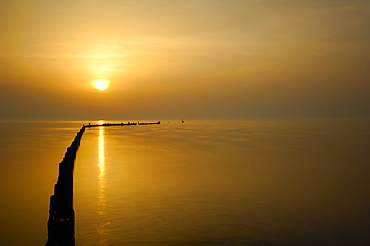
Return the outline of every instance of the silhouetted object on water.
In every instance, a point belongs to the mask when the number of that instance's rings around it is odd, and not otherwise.
[[[137,125],[137,123],[133,123],[129,122],[128,123],[124,123],[120,122],[122,123],[109,123],[97,124],[93,125],[89,123],[90,124],[86,127],[92,127],[107,126],[121,126],[126,125],[124,126],[129,125]]]
[[[160,121],[153,123],[142,123],[138,122],[138,125],[147,125],[156,124],[160,124]]]
[[[184,123],[184,120],[182,118],[182,123]]]
[[[86,128],[101,126],[133,125],[137,124],[128,122],[127,124],[119,123],[121,124],[114,124],[106,123],[99,125],[93,125],[90,123],[87,125],[82,127],[75,137],[72,143],[68,148],[62,161],[59,165],[59,172],[57,182],[54,186],[54,195],[51,195],[50,200],[48,227],[48,240],[45,246],[75,246],[75,215],[73,207],[73,177],[74,163],[77,151]],[[138,123],[139,125],[156,124],[160,124],[160,120],[156,123]]]
[[[54,194],[50,198],[50,204],[48,226],[48,240],[45,246],[75,246],[75,233],[74,229],[75,225],[75,216],[73,208],[73,172],[76,155],[82,136],[85,130],[85,126],[83,126],[77,134],[72,143],[68,148],[62,161],[59,165],[59,173],[57,182],[54,187]]]
[[[131,125],[146,125],[159,124],[161,123],[160,121],[152,123],[151,122],[147,123],[144,122],[140,123],[141,122],[133,123],[130,122],[126,123],[110,123],[96,124],[94,125],[89,123],[89,124],[85,126],[91,128],[92,127],[109,126],[121,126],[126,125],[124,126]]]

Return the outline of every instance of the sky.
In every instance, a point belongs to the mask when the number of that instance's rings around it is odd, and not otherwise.
[[[300,118],[370,118],[370,1],[366,0],[137,0],[1,0],[0,5],[0,120],[83,120],[106,119],[118,120],[133,119],[273,119]],[[100,91],[93,87],[94,80],[109,80],[108,90]]]

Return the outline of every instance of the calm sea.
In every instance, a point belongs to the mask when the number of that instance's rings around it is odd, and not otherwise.
[[[75,164],[74,205],[76,216],[76,246],[122,246],[248,245],[252,246],[273,245],[370,245],[370,120],[315,120],[257,121],[185,121],[162,121],[161,125],[97,127],[85,130]],[[44,245],[47,240],[47,225],[49,202],[58,173],[58,165],[76,133],[84,122],[1,122],[0,127],[0,245]]]

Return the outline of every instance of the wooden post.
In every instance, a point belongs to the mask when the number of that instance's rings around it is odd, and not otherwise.
[[[80,130],[71,144],[68,148],[62,161],[59,165],[59,173],[57,182],[54,187],[54,194],[50,198],[50,204],[48,226],[48,239],[46,246],[75,246],[75,215],[73,207],[73,177],[74,163],[79,145],[83,134],[85,130],[85,125]]]

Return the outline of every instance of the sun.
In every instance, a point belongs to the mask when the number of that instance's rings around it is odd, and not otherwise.
[[[95,89],[102,91],[107,89],[109,85],[109,81],[105,80],[95,80],[93,84]]]

